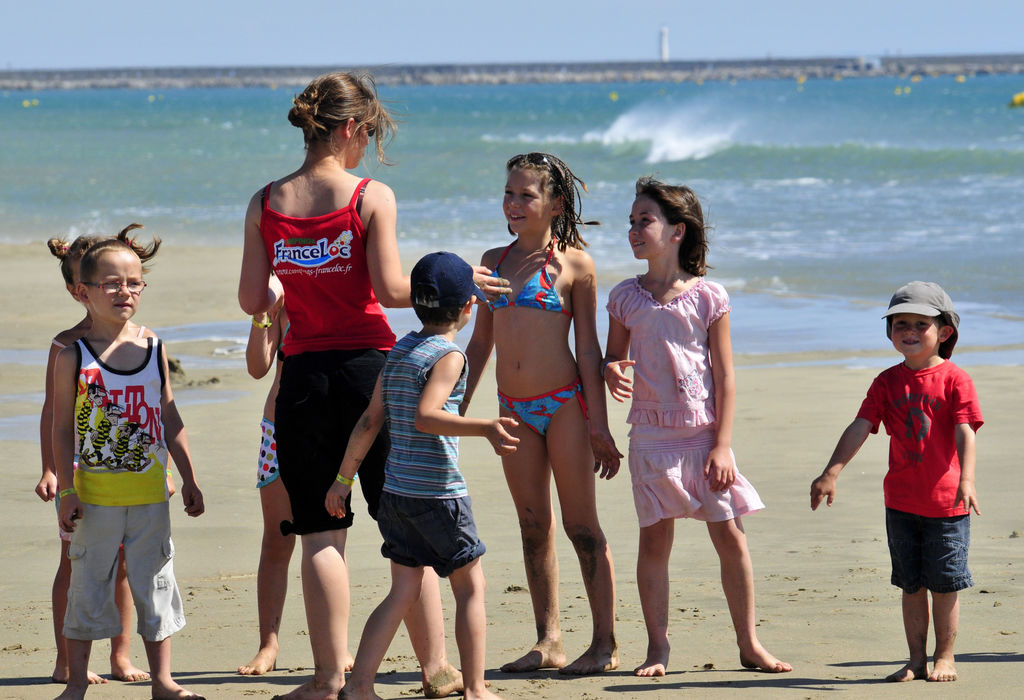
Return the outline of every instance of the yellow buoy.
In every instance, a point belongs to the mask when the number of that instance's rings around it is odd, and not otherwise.
[[[154,103],[156,100],[156,96],[151,94],[148,97],[148,102],[150,103]]]
[[[957,83],[962,83],[966,82],[966,76],[962,75],[957,75],[955,79]]]
[[[806,82],[807,79],[805,75],[798,75],[796,79],[797,83],[802,85],[802,84]]]
[[[898,96],[902,94],[903,90],[902,87],[897,86],[894,90],[894,95]]]
[[[1024,107],[1024,92],[1021,92],[1014,95],[1011,99],[1009,106],[1014,107]]]
[[[921,82],[922,78],[920,75],[915,75],[911,77],[911,82],[918,83],[916,82]]]
[[[618,100],[619,96],[617,92],[612,90],[609,94],[609,99],[614,102]]]

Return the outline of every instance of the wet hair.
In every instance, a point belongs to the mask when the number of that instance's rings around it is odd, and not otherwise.
[[[143,266],[143,272],[148,272],[147,262],[155,256],[161,244],[161,239],[154,237],[151,243],[147,246],[142,245],[135,238],[128,235],[132,231],[143,228],[142,224],[132,223],[123,229],[114,237],[97,239],[82,255],[79,272],[80,280],[90,279],[95,273],[98,261],[101,255],[106,252],[129,251],[138,257]]]
[[[563,161],[551,154],[533,152],[514,156],[506,163],[507,174],[517,170],[528,170],[538,173],[541,178],[544,190],[551,199],[560,198],[562,202],[562,211],[552,220],[552,233],[560,251],[564,251],[568,247],[580,249],[588,245],[579,232],[579,226],[600,225],[599,221],[590,221],[584,222],[581,218],[580,190],[588,191],[585,183],[571,171]]]
[[[355,120],[357,128],[367,128],[375,142],[378,161],[387,164],[383,148],[393,137],[397,127],[389,112],[378,97],[375,82],[371,75],[340,72],[334,72],[317,77],[299,94],[294,97],[292,107],[288,114],[288,122],[302,130],[306,147],[316,142],[331,142],[335,129],[351,119]]]
[[[75,285],[74,267],[81,259],[87,250],[94,244],[102,238],[98,236],[84,235],[75,238],[70,244],[63,238],[53,237],[46,242],[51,253],[60,260],[60,271],[67,285]]]
[[[696,276],[704,276],[709,266],[705,263],[708,250],[707,234],[709,227],[705,223],[700,201],[692,189],[684,185],[668,185],[650,177],[642,177],[636,183],[636,195],[648,197],[654,201],[670,224],[676,225],[681,223],[685,225],[685,233],[678,250],[679,265],[685,271]]]

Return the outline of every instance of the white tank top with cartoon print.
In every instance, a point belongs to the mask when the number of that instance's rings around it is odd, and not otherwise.
[[[168,499],[166,480],[167,453],[161,414],[161,397],[164,380],[159,339],[148,338],[146,359],[134,370],[122,371],[109,367],[98,358],[85,339],[76,341],[79,370],[77,376],[75,411],[77,469],[73,478],[81,502],[97,505],[116,506],[140,505],[163,502]]]

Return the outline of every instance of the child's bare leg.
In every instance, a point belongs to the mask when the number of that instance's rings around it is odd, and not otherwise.
[[[365,700],[378,698],[374,690],[374,678],[400,625],[421,594],[423,569],[419,567],[408,567],[391,562],[391,589],[386,597],[369,616],[364,627],[352,672],[339,697],[349,700]]]
[[[486,641],[485,580],[479,557],[468,564],[451,573],[450,580],[456,602],[456,637],[460,655],[460,663],[464,671],[465,695],[466,700],[482,700],[493,699],[499,697],[489,691],[484,678]]]
[[[752,565],[741,521],[737,518],[721,522],[707,523],[708,531],[719,558],[722,584],[737,638],[742,666],[771,673],[791,672],[792,666],[776,658],[763,647],[756,636],[756,615]]]
[[[121,618],[121,634],[110,639],[111,649],[110,661],[111,669],[111,676],[116,680],[127,682],[133,682],[150,680],[150,674],[134,665],[131,660],[130,649],[130,643],[132,632],[132,622],[133,600],[127,576],[124,550],[120,549],[118,559],[118,568],[115,585],[115,601]]]
[[[640,528],[637,568],[637,579],[640,599],[648,638],[647,659],[633,671],[635,676],[664,676],[667,670],[670,648],[667,632],[669,590],[668,567],[674,536],[674,519],[664,519],[650,526]]]
[[[555,548],[555,531],[553,507],[550,498],[550,471],[544,439],[525,426],[521,425],[509,431],[521,440],[514,454],[501,457],[506,480],[516,508],[522,540],[525,570],[537,631],[537,641],[525,655],[500,667],[502,671],[508,673],[528,672],[544,668],[561,668],[566,662],[560,626],[558,599],[558,565]],[[501,415],[511,415],[503,410]]]
[[[53,620],[54,635],[57,651],[54,669],[50,677],[53,682],[63,684],[68,682],[69,676],[69,670],[67,642],[63,634],[64,620],[67,607],[67,601],[71,572],[71,564],[68,555],[69,541],[61,540],[60,560],[51,591],[51,601]],[[106,679],[91,671],[87,671],[87,679],[90,684],[98,684],[107,683]]]
[[[598,521],[593,457],[586,422],[578,402],[570,401],[557,411],[549,427],[547,444],[561,510],[564,529],[572,542],[579,562],[589,602],[593,623],[592,640],[587,650],[577,660],[559,670],[562,674],[585,675],[615,669],[619,663],[616,640],[614,635],[615,595],[613,565],[609,546]]]
[[[444,620],[441,604],[439,578],[432,568],[424,568],[422,576],[422,581],[418,599],[411,605],[404,619],[414,651],[420,664],[424,695],[428,698],[441,698],[463,689],[462,673],[450,664],[446,654]]]
[[[68,666],[68,677],[66,687],[56,700],[83,700],[88,687],[92,682],[89,677],[88,664],[92,644],[91,640],[84,640],[66,639],[66,655]]]
[[[244,675],[261,675],[275,669],[279,646],[279,631],[287,592],[288,570],[295,543],[295,535],[282,535],[279,525],[283,520],[291,520],[291,511],[287,493],[279,478],[259,489],[263,519],[263,535],[257,575],[257,601],[260,647],[255,657],[248,663],[238,667],[238,673]]]
[[[171,673],[171,638],[167,637],[159,641],[144,640],[147,657],[151,669],[152,681],[152,700],[203,700],[202,697],[178,685],[173,679]]]
[[[344,670],[347,645],[347,629],[350,603],[348,570],[345,554],[346,530],[335,530],[302,535],[302,586],[315,669],[313,678],[281,698],[285,700],[335,700],[344,683]]]
[[[899,670],[887,676],[885,680],[889,682],[902,682],[927,678],[927,641],[929,624],[928,593],[926,589],[922,588],[912,594],[902,593],[902,616],[910,655],[909,662]]]
[[[932,608],[936,641],[932,670],[927,680],[944,682],[957,680],[954,656],[954,645],[958,632],[959,610],[958,593],[938,593],[932,592]]]

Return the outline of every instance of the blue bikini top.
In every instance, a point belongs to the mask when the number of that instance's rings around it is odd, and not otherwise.
[[[546,259],[536,274],[526,282],[514,300],[510,301],[508,295],[503,295],[494,301],[488,301],[488,305],[492,311],[501,308],[514,306],[534,308],[545,311],[558,312],[571,315],[562,305],[551,278],[547,271],[547,267],[553,256],[554,248],[553,241]],[[494,276],[499,276],[499,269],[502,262],[516,241],[512,242],[502,254],[493,271]]]

